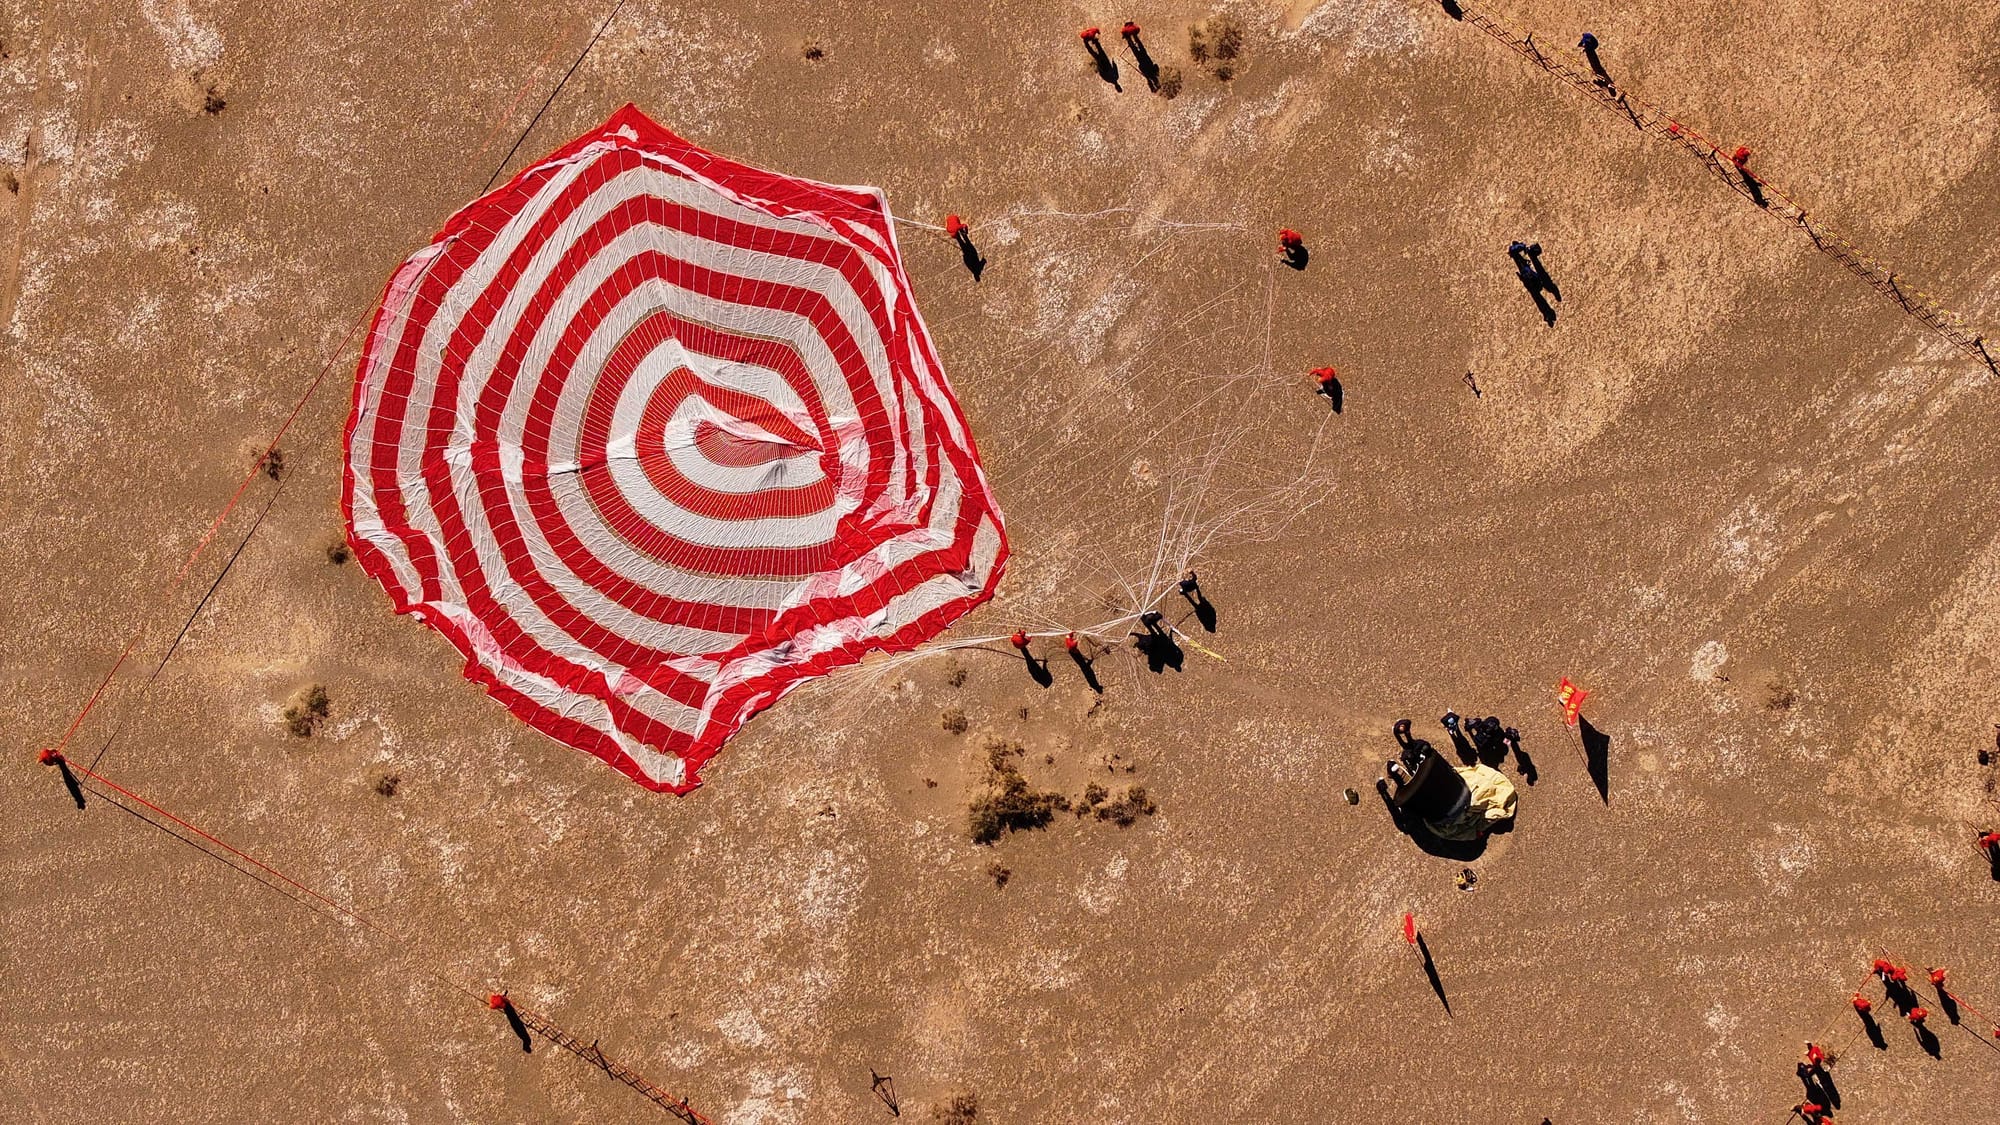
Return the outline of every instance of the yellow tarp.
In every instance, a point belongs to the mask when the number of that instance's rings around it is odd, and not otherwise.
[[[1465,809],[1449,821],[1425,823],[1440,838],[1457,841],[1476,840],[1497,825],[1514,817],[1517,803],[1516,789],[1510,780],[1496,770],[1482,764],[1452,766],[1471,790],[1471,798]]]

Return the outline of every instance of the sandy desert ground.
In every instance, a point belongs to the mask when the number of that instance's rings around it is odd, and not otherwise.
[[[1992,748],[2000,715],[2000,383],[1672,148],[1640,135],[1427,0],[1092,6],[629,1],[512,158],[517,168],[632,102],[692,141],[766,168],[880,187],[909,220],[966,215],[991,264],[976,284],[945,240],[906,229],[906,264],[1009,521],[1015,560],[998,596],[953,635],[1074,627],[1115,616],[1191,560],[1220,615],[1178,672],[1107,655],[1100,698],[1066,667],[1041,689],[1003,646],[861,667],[799,691],[746,727],[687,798],[651,794],[524,727],[460,676],[457,654],[326,549],[340,541],[340,441],[354,357],[338,345],[396,265],[480,189],[604,13],[556,4],[11,0],[0,12],[0,489],[1,723],[0,1098],[11,1121],[645,1121],[665,1115],[569,1053],[517,1050],[495,1014],[416,968],[502,988],[725,1123],[889,1121],[869,1072],[893,1075],[905,1120],[942,1120],[953,1097],[976,1097],[978,1122],[1773,1122],[1800,1099],[1792,1064],[1808,1038],[1840,1045],[1841,1122],[1981,1124],[2000,1106],[2000,1045],[1944,1024],[1935,1061],[1890,1013],[1887,1051],[1867,1046],[1846,1000],[1873,956],[1947,967],[1964,997],[2000,1015],[2000,889],[1970,840],[2000,823]],[[1490,13],[1564,51],[1588,27],[1621,83],[1756,154],[1762,171],[1985,330],[2000,331],[2000,16],[1987,7],[1920,3],[1498,0]],[[1399,716],[1436,738],[1445,708],[1504,717],[1539,767],[1514,829],[1463,863],[1398,834],[1371,791]],[[411,937],[405,952],[287,901],[99,799],[80,814],[33,755],[62,729],[138,622],[153,629],[73,745],[107,775]],[[992,742],[1014,743],[1036,788],[1144,785],[1158,811],[1128,828],[1080,817],[976,847],[965,829]],[[181,592],[161,591],[317,369],[335,366],[286,441],[284,487],[261,481]],[[1177,96],[1149,93],[1125,54],[1122,93],[1091,72],[1075,29],[1138,19]],[[1587,713],[1610,742],[1603,800],[1550,694],[1562,674],[1593,689]],[[1503,252],[1512,238],[1539,240],[1565,300],[1545,328]],[[1190,56],[1189,25],[1225,12],[1244,28],[1227,80]],[[147,675],[266,500],[269,514],[156,680]],[[325,685],[332,715],[314,738],[287,735],[280,710],[306,684]],[[1396,926],[1418,915],[1451,1005],[1444,1012]],[[1293,274],[1269,252],[1281,225],[1306,234],[1314,261]],[[1340,366],[1346,410],[1333,416],[1303,373]]]

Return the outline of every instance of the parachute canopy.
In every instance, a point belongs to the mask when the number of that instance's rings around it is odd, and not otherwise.
[[[466,658],[465,673],[540,732],[601,758],[649,789],[692,790],[701,766],[749,717],[802,681],[859,660],[868,650],[917,647],[990,596],[1007,560],[1006,535],[969,432],[911,296],[884,196],[876,189],[825,185],[740,165],[679,139],[631,106],[463,210],[391,277],[362,355],[346,439],[345,516],[356,555],[396,604],[445,635]]]

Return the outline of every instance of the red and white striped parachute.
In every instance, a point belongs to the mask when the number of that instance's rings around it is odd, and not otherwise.
[[[858,660],[869,650],[917,647],[991,595],[1007,559],[1006,537],[969,433],[907,286],[885,200],[877,189],[831,186],[743,166],[680,140],[631,106],[455,215],[434,243],[411,256],[390,280],[361,360],[346,445],[345,515],[357,557],[404,611],[440,630],[466,657],[466,673],[537,730],[603,759],[650,789],[692,790],[700,767],[749,717],[804,680]]]

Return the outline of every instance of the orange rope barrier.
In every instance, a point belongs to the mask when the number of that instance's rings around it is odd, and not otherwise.
[[[1818,219],[1784,190],[1748,170],[1748,148],[1725,157],[1724,147],[1671,115],[1543,51],[1530,34],[1523,38],[1496,20],[1467,6],[1444,0],[1448,14],[1475,27],[1650,135],[1676,144],[1700,160],[1709,172],[1772,216],[1803,232],[1818,250],[1895,302],[1904,313],[1998,376],[2000,364],[1986,338],[1931,295],[1910,285],[1909,281]]]
[[[405,962],[433,979],[486,1005],[488,995],[419,958],[413,940],[378,922],[350,904],[339,901],[140,794],[91,769],[70,761],[53,748],[41,751],[38,760],[91,783],[98,793],[182,842],[216,858],[288,898],[320,913],[358,924],[374,936],[392,944]],[[630,1068],[606,1055],[594,1040],[587,1045],[540,1013],[512,1006],[510,1001],[506,1006],[533,1032],[592,1063],[689,1125],[711,1125],[710,1120],[690,1106],[687,1098],[675,1098]],[[220,855],[203,844],[222,850]],[[249,865],[248,870],[230,859]]]

